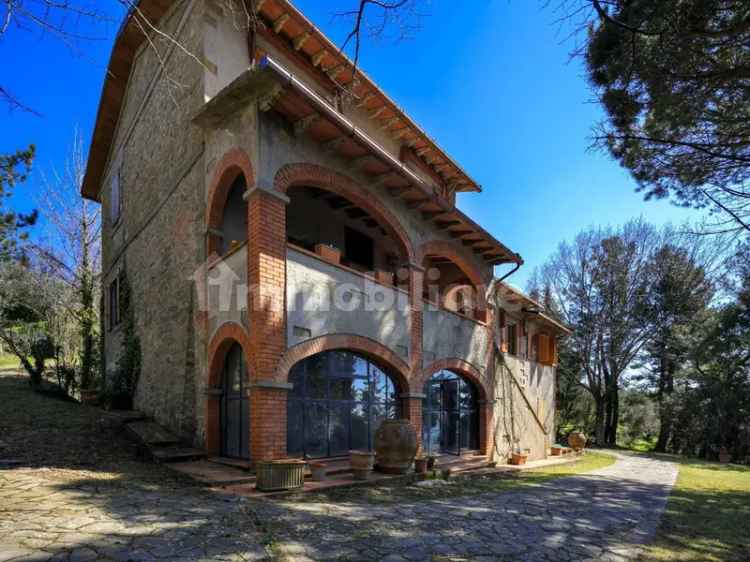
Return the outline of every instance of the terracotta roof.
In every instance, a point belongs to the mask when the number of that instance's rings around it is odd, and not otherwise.
[[[147,25],[140,18],[145,17],[149,22],[158,21],[172,5],[173,0],[135,0],[116,36],[106,73],[89,151],[86,171],[81,190],[84,197],[98,201],[100,188],[111,144],[113,140],[123,102],[128,80],[136,52],[145,39],[141,26]]]
[[[466,172],[362,71],[357,69],[355,83],[352,78],[353,62],[296,8],[286,0],[255,0],[262,25],[259,31],[266,37],[274,36],[280,41],[285,41],[293,52],[315,68],[317,77],[332,89],[343,88],[355,97],[355,104],[371,113],[371,118],[391,135],[403,143],[454,191],[481,191],[480,187]],[[139,19],[143,16],[151,22],[158,21],[173,4],[173,0],[136,0],[128,14],[115,39],[104,83],[90,148],[86,172],[82,187],[82,196],[99,201],[99,191],[111,145],[113,140],[135,54],[145,38],[141,27],[148,27]]]

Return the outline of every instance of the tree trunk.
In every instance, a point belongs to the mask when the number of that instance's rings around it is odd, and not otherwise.
[[[599,447],[605,444],[606,419],[605,412],[605,397],[600,395],[594,397],[596,409],[595,412],[595,420],[596,442]]]
[[[671,366],[666,356],[666,348],[663,347],[660,364],[659,383],[658,400],[660,423],[660,430],[655,450],[658,452],[666,452],[673,433],[673,412],[671,400],[674,389],[674,378]]]

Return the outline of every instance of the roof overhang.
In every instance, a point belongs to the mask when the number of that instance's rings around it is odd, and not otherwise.
[[[551,327],[561,334],[566,335],[572,334],[571,328],[544,312],[546,307],[528,295],[506,283],[500,283],[496,295],[500,300],[500,306],[509,306],[521,313],[526,318],[536,320]]]
[[[413,212],[434,223],[488,264],[523,263],[521,256],[513,252],[437,193],[434,186],[426,182],[403,162],[394,156],[353,123],[326,100],[271,57],[266,56],[254,64],[201,108],[194,118],[195,123],[205,128],[217,127],[231,115],[251,102],[257,102],[261,110],[273,110],[282,115],[289,121],[295,134],[309,136],[328,150],[347,160],[364,175],[371,178],[371,184],[384,188],[394,197],[401,199]]]
[[[150,29],[151,23],[160,20],[173,4],[173,0],[134,0],[128,13],[116,36],[108,64],[89,150],[86,172],[82,183],[81,194],[86,198],[97,201],[100,199],[100,188],[124,99],[128,80],[136,53],[146,38],[143,29]]]
[[[481,191],[481,187],[421,128],[358,67],[355,73],[353,62],[295,7],[288,0],[253,0],[259,23],[258,33],[281,42],[299,59],[310,66],[311,71],[333,91],[346,90],[354,99],[353,103],[370,114],[371,119],[406,146],[439,176],[448,188],[457,191]],[[115,39],[107,69],[89,151],[86,171],[81,190],[83,196],[96,201],[100,199],[100,188],[120,115],[129,77],[136,53],[146,38],[144,31],[152,28],[174,4],[174,0],[134,0]]]

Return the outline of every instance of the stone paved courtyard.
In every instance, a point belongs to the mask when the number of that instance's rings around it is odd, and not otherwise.
[[[479,560],[561,561],[572,560],[624,560],[637,556],[637,547],[651,538],[678,472],[672,463],[619,454],[616,464],[587,474],[518,487],[505,492],[438,499],[384,503],[313,501],[255,501],[202,489],[174,476],[162,467],[137,461],[125,442],[95,424],[96,410],[33,394],[20,378],[0,374],[0,439],[3,443],[0,458],[11,453],[22,461],[21,468],[0,470],[0,562],[42,560],[258,560],[263,559],[310,560]]]
[[[626,560],[637,556],[639,546],[652,538],[678,470],[672,463],[618,454],[618,461],[609,467],[580,476],[552,480],[544,484],[501,493],[392,505],[312,503],[262,503],[256,509],[261,520],[273,521],[276,536],[275,551],[297,560],[383,560],[389,562],[443,560],[511,561]]]

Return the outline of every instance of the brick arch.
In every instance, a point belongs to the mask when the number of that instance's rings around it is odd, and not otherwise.
[[[248,187],[254,185],[255,179],[252,165],[248,156],[244,150],[238,147],[233,147],[227,151],[215,167],[209,191],[207,206],[206,225],[208,229],[220,229],[224,210],[232,185],[239,175],[244,175]],[[218,253],[221,246],[221,241],[219,236],[209,233],[207,245],[207,255]]]
[[[302,360],[322,352],[332,350],[346,350],[361,354],[386,368],[389,374],[393,376],[399,388],[399,393],[410,393],[408,379],[409,367],[406,361],[385,346],[366,337],[343,334],[321,336],[301,343],[289,348],[280,361],[278,369],[279,380],[287,381],[289,372],[293,366]]]
[[[424,385],[433,374],[444,369],[452,371],[474,384],[478,392],[479,449],[481,454],[489,455],[493,449],[492,441],[493,437],[493,407],[489,397],[494,394],[488,391],[478,369],[469,363],[457,358],[449,358],[436,361],[423,369],[417,379],[420,385],[418,392],[422,392]]]
[[[205,446],[209,454],[216,455],[220,453],[220,407],[218,395],[210,393],[211,390],[221,384],[221,375],[226,357],[232,345],[236,343],[240,345],[245,356],[246,365],[250,366],[250,342],[248,333],[240,324],[229,322],[221,325],[212,337],[208,350],[208,365],[209,365],[207,386],[209,391],[206,402],[206,413]]]
[[[443,359],[438,360],[423,368],[414,382],[415,386],[418,385],[416,392],[421,392],[423,387],[432,375],[441,370],[450,370],[460,375],[472,383],[478,391],[480,401],[487,401],[491,393],[487,389],[479,371],[475,366],[463,360],[456,358]]]
[[[366,211],[393,237],[403,254],[409,263],[414,263],[415,253],[410,239],[398,220],[393,215],[376,197],[366,198],[364,191],[354,180],[343,174],[315,164],[305,163],[285,164],[276,174],[274,181],[274,188],[285,194],[291,186],[304,186],[315,187],[341,195]]]
[[[484,271],[458,250],[455,243],[442,240],[433,240],[424,243],[419,249],[418,262],[421,266],[428,255],[438,255],[449,259],[454,262],[477,288],[482,287],[488,283],[490,274]]]

